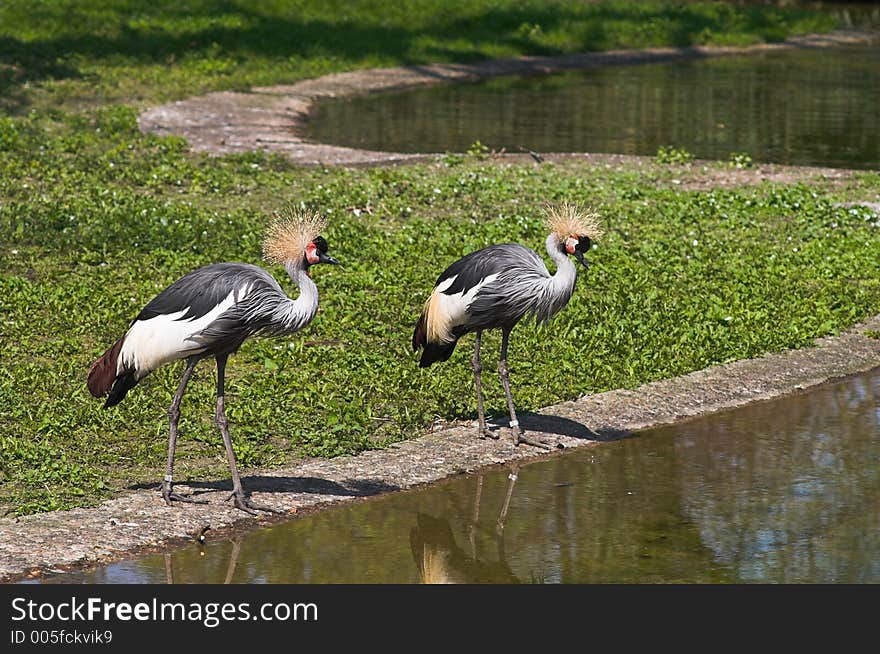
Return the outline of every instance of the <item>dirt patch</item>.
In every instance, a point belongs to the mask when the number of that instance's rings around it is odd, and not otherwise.
[[[822,189],[844,188],[866,171],[812,166],[796,166],[768,163],[756,163],[750,168],[734,168],[723,162],[697,159],[684,164],[658,164],[654,157],[631,155],[595,153],[537,153],[541,160],[541,164],[550,164],[562,167],[585,163],[592,167],[600,166],[622,172],[635,170],[651,177],[651,185],[688,191],[706,191],[714,189],[730,189],[767,183],[786,185],[798,183],[813,184]],[[494,152],[486,155],[486,159],[511,164],[521,164],[536,163],[533,157],[527,154]],[[870,201],[854,201],[852,205],[873,207],[877,202]]]
[[[527,446],[514,447],[507,439],[507,430],[499,430],[499,441],[476,439],[474,425],[456,423],[386,449],[328,460],[307,460],[285,469],[250,472],[242,482],[258,501],[289,513],[256,519],[228,505],[229,481],[177,485],[180,491],[197,493],[209,504],[166,507],[157,489],[139,490],[105,502],[95,507],[0,519],[0,580],[8,581],[52,571],[91,566],[192,541],[209,526],[208,536],[215,538],[235,530],[251,529],[294,518],[315,509],[412,487],[497,464],[544,455],[543,451]],[[520,416],[524,427],[530,434],[559,442],[564,448],[591,447],[600,442],[628,436],[637,431],[772,398],[880,366],[880,340],[869,337],[880,328],[880,315],[839,336],[819,339],[814,347],[720,365],[676,378],[647,384],[633,390],[614,390],[543,408],[540,413]]]
[[[466,64],[432,64],[346,72],[301,81],[293,84],[254,88],[249,92],[217,92],[164,105],[146,111],[138,118],[141,131],[163,135],[177,135],[187,139],[195,151],[222,154],[259,150],[281,153],[295,163],[318,165],[344,165],[385,164],[421,160],[435,155],[427,155],[369,151],[310,142],[302,136],[302,128],[315,101],[324,98],[404,89],[441,83],[469,81],[514,74],[552,73],[566,70],[723,56],[804,48],[838,47],[876,42],[880,36],[877,32],[862,30],[843,30],[827,34],[795,37],[782,42],[744,47],[716,47],[700,46],[635,50],[620,50],[549,57],[525,57],[495,60]],[[737,176],[749,179],[755,176],[748,169]]]

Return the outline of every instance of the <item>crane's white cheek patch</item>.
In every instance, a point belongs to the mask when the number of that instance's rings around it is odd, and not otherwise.
[[[238,294],[239,300],[248,294],[248,287],[230,293],[223,301],[202,317],[188,320],[179,319],[188,312],[188,308],[171,314],[156,316],[150,319],[137,321],[132,325],[126,335],[117,364],[117,374],[122,373],[124,369],[135,370],[139,378],[166,363],[203,351],[204,347],[195,343],[189,339],[203,330],[225,311],[234,304],[234,296]]]
[[[435,288],[428,302],[427,338],[430,343],[447,343],[453,341],[452,329],[457,326],[466,324],[468,317],[468,308],[482,288],[497,278],[497,273],[484,278],[481,282],[464,292],[449,295],[443,292],[453,284],[455,277],[445,280]]]

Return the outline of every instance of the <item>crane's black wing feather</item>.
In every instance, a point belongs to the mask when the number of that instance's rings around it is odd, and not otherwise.
[[[450,295],[466,292],[483,281],[486,277],[509,270],[513,266],[528,263],[532,265],[544,266],[540,259],[533,250],[516,243],[508,243],[489,246],[466,255],[449,266],[438,278],[435,287],[448,279],[455,278],[450,286],[441,292]]]
[[[436,362],[448,360],[454,350],[458,339],[468,332],[494,326],[500,320],[504,323],[515,323],[529,308],[529,296],[507,298],[509,286],[504,278],[514,278],[513,286],[528,288],[534,286],[535,281],[549,276],[541,259],[533,250],[515,243],[508,243],[489,246],[466,255],[449,266],[437,279],[435,289],[449,280],[448,285],[440,292],[446,295],[466,294],[492,275],[499,277],[495,282],[482,286],[477,297],[472,300],[465,323],[453,327],[451,333],[453,339],[448,342],[434,343],[427,341],[428,323],[427,307],[422,313],[414,329],[412,345],[414,351],[424,347],[419,366],[427,367]]]
[[[277,282],[261,268],[250,264],[240,263],[218,263],[203,267],[189,273],[175,282],[160,293],[142,309],[135,320],[147,320],[160,315],[167,315],[186,310],[179,320],[197,319],[207,314],[225,299],[234,291],[255,280],[268,281],[277,287]]]

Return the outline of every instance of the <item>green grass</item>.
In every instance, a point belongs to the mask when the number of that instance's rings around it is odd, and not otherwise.
[[[188,1],[99,0],[7,0],[0,5],[0,107],[16,113],[34,106],[92,106],[106,101],[155,102],[218,89],[245,89],[355,68],[444,61],[459,61],[530,54],[556,54],[614,48],[701,44],[738,45],[781,40],[795,34],[827,31],[835,27],[835,19],[822,13],[792,8],[742,7],[716,2],[689,3],[620,1],[591,3],[580,0],[411,0],[404,3],[339,0]]]
[[[345,268],[321,267],[313,272],[323,300],[315,322],[295,337],[248,342],[231,363],[228,406],[237,450],[245,466],[274,466],[300,455],[330,456],[355,452],[413,436],[433,420],[471,417],[474,413],[467,339],[449,363],[421,371],[408,347],[412,326],[438,273],[461,254],[496,241],[517,241],[540,247],[544,236],[538,209],[546,199],[591,203],[604,217],[610,232],[590,256],[594,266],[580,279],[570,305],[544,331],[523,324],[513,335],[511,365],[520,408],[530,411],[559,400],[676,375],[717,363],[802,345],[880,311],[880,228],[869,210],[833,207],[834,193],[801,185],[706,192],[682,192],[669,182],[679,169],[615,170],[575,163],[564,165],[499,165],[478,155],[390,169],[302,169],[265,154],[212,159],[188,155],[182,141],[140,134],[131,108],[116,107],[53,119],[33,118],[0,123],[4,149],[0,156],[0,323],[3,365],[0,369],[0,445],[3,481],[0,501],[22,513],[67,506],[160,476],[165,449],[166,409],[180,370],[170,365],[146,379],[117,409],[106,411],[84,389],[88,364],[126,329],[128,322],[155,293],[194,267],[223,259],[257,262],[267,213],[289,199],[326,212],[332,221],[326,238]],[[224,475],[222,445],[211,424],[213,370],[204,363],[184,402],[180,477],[214,478]],[[503,413],[501,386],[489,375],[487,387],[489,409]],[[861,194],[880,192],[879,176],[865,173],[855,182]],[[489,335],[487,365],[492,365],[499,338]]]
[[[544,238],[538,210],[547,199],[590,203],[605,217],[610,233],[590,255],[594,266],[580,279],[570,305],[544,331],[525,324],[514,332],[510,362],[518,405],[525,411],[586,393],[633,386],[722,362],[802,345],[880,311],[880,230],[875,216],[859,208],[837,208],[833,202],[880,194],[880,175],[861,173],[846,190],[798,185],[691,193],[672,183],[684,167],[605,168],[581,163],[500,165],[480,149],[420,165],[370,169],[302,168],[263,153],[219,158],[191,155],[182,139],[142,135],[135,124],[142,104],[218,88],[240,88],[362,66],[612,47],[762,40],[831,27],[811,13],[700,4],[540,2],[445,3],[424,1],[400,9],[372,3],[262,2],[258,13],[243,3],[4,2],[0,8],[0,163],[0,510],[23,514],[86,504],[161,477],[166,449],[166,410],[180,370],[168,365],[140,384],[119,407],[105,412],[84,388],[87,369],[156,292],[195,267],[220,260],[259,262],[261,237],[270,212],[293,200],[329,215],[328,242],[345,268],[319,267],[313,273],[323,298],[315,322],[293,338],[249,341],[230,363],[227,406],[237,452],[244,466],[279,466],[302,455],[335,456],[414,437],[433,420],[473,417],[468,338],[449,363],[421,371],[409,346],[412,326],[438,273],[456,258],[489,242],[518,241],[540,248]],[[221,442],[213,427],[213,369],[206,362],[198,370],[183,405],[177,478],[218,479],[227,475]],[[503,394],[494,376],[485,376],[489,410],[503,413]],[[486,366],[494,365],[499,338],[487,336]],[[293,294],[281,268],[271,269]]]
[[[690,163],[694,159],[693,154],[683,148],[677,148],[673,146],[660,146],[657,152],[656,159],[657,163],[666,164],[673,164],[678,165]]]

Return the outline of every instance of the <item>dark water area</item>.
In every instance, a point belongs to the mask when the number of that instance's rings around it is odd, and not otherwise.
[[[325,143],[383,151],[410,152],[466,152],[477,140],[490,149],[518,152],[521,146],[539,152],[592,152],[655,156],[662,145],[685,149],[699,158],[728,160],[733,153],[746,153],[756,162],[880,170],[880,46],[826,50],[802,50],[662,63],[613,66],[558,74],[496,78],[484,82],[436,86],[407,91],[319,101],[307,128],[307,138]]]
[[[508,583],[680,583],[879,583],[880,571],[880,367],[874,371],[791,396],[640,433],[634,437],[512,468],[499,468],[479,476],[463,476],[415,490],[390,494],[308,515],[279,526],[242,535],[233,539],[118,563],[92,571],[47,578],[43,582],[92,583],[418,583],[424,581]]]

